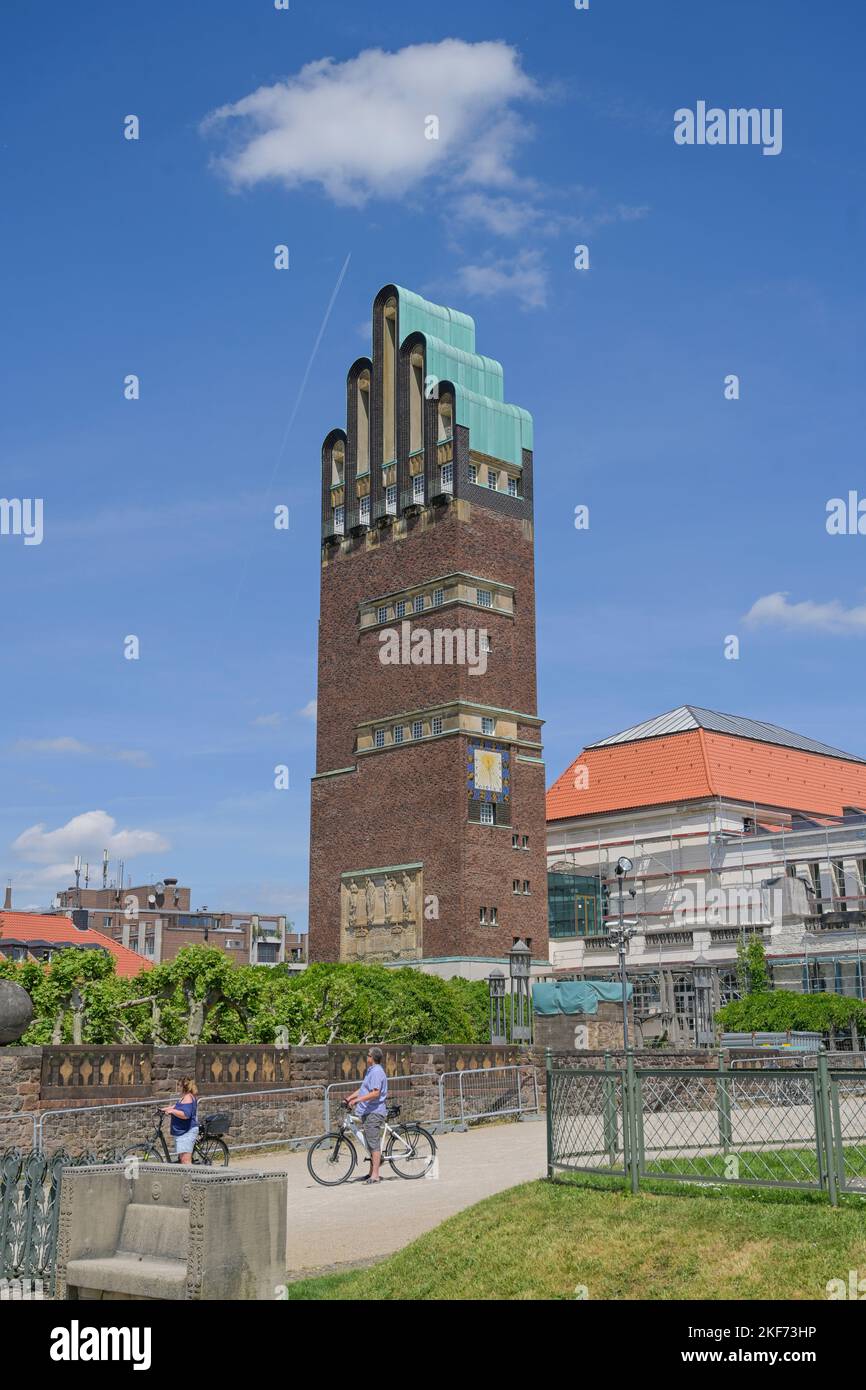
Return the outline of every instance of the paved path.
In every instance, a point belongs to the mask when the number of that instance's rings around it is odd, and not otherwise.
[[[546,1169],[546,1137],[543,1119],[480,1127],[465,1133],[438,1134],[438,1178],[407,1181],[393,1175],[389,1165],[383,1164],[381,1185],[367,1187],[355,1177],[368,1171],[360,1162],[352,1181],[333,1189],[314,1183],[306,1167],[306,1152],[238,1155],[231,1165],[286,1172],[288,1184],[287,1270],[294,1273],[368,1261],[392,1253],[453,1214],[496,1192],[544,1176]]]

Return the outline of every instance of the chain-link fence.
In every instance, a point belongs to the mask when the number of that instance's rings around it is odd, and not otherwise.
[[[464,1129],[472,1122],[540,1114],[537,1070],[530,1066],[507,1065],[505,1066],[442,1073],[439,1079],[440,1099],[440,1114],[444,1125],[455,1124]]]
[[[718,1184],[746,1184],[826,1191],[834,1204],[839,1191],[866,1191],[866,1078],[861,1071],[830,1071],[824,1056],[813,1069],[729,1066],[714,1068],[637,1067],[631,1055],[623,1066],[605,1070],[566,1066],[548,1070],[548,1171],[602,1172],[627,1177],[636,1192],[641,1179]]]

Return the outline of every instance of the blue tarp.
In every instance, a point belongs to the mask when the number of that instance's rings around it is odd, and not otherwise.
[[[534,1012],[541,1016],[550,1016],[558,1014],[573,1015],[593,1015],[597,1013],[599,1001],[622,1003],[622,986],[618,983],[596,980],[540,982],[531,987]],[[632,984],[627,984],[627,1001],[632,998]]]

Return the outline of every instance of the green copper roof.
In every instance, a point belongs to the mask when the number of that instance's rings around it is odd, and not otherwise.
[[[504,401],[503,369],[498,361],[475,353],[475,321],[469,316],[451,308],[435,304],[398,286],[400,346],[412,333],[424,334],[426,350],[426,374],[454,383],[456,422],[470,429],[470,442],[473,449],[518,466],[522,466],[522,449],[533,449],[532,418],[528,411]]]

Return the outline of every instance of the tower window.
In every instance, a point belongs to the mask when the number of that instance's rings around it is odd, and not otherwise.
[[[412,484],[412,498],[413,502],[424,502],[424,479],[423,474],[417,474],[413,477]]]
[[[386,606],[382,606],[377,609],[377,621],[380,623],[385,623],[388,618],[388,609]]]
[[[370,518],[370,496],[366,495],[360,499],[359,519],[361,523],[369,524]]]
[[[488,717],[482,717],[482,733],[486,735],[493,735],[495,732],[495,719]]]
[[[392,730],[392,742],[395,744],[402,744],[404,731],[402,726],[394,726]]]
[[[513,894],[520,894],[520,880],[513,880],[512,887]]]
[[[528,850],[529,846],[529,835],[522,835],[521,848],[527,850]]]
[[[409,423],[410,429],[409,452],[413,454],[420,452],[423,447],[424,355],[419,349],[411,354],[409,388]]]
[[[405,601],[400,600],[395,603],[395,616],[398,618],[404,618],[406,610],[406,605]]]
[[[432,734],[437,735],[443,733],[443,721],[441,717],[433,717],[431,724],[431,730]]]
[[[341,486],[344,482],[344,474],[345,460],[344,447],[341,441],[333,446],[331,454],[331,482],[332,486]]]
[[[374,736],[374,745],[378,748],[384,747],[385,743],[385,731],[382,729],[376,729]]]
[[[385,491],[386,513],[390,515],[396,515],[397,509],[397,485],[388,485]]]
[[[494,803],[481,803],[480,810],[480,824],[491,825],[495,823],[495,810]]]
[[[438,408],[438,442],[444,442],[451,438],[453,427],[453,399],[450,392],[444,392],[440,398]]]
[[[444,464],[440,469],[440,486],[443,493],[453,493],[453,463]]]
[[[479,589],[475,591],[478,605],[485,608],[492,608],[493,604],[493,596],[492,591]]]
[[[487,911],[486,907],[479,907],[479,922],[482,926],[487,924]]]
[[[424,595],[416,595],[413,601],[413,611],[417,613],[423,612],[425,607],[425,599]]]
[[[487,474],[487,485],[489,490],[497,490],[498,484],[498,480],[497,473],[488,467]]]
[[[518,497],[518,480],[514,477],[508,476],[508,495],[511,497]]]
[[[364,371],[358,379],[356,392],[357,414],[357,475],[363,475],[369,471],[370,447],[370,383],[369,372]]]
[[[489,636],[485,633],[482,633],[480,637],[480,651],[489,655],[492,651],[492,647]]]
[[[333,518],[334,534],[344,534],[345,518],[345,510],[343,504],[333,508]]]
[[[432,598],[432,603],[434,607],[442,606],[444,603],[444,590],[440,588],[433,591]]]
[[[528,895],[530,892],[530,881],[526,880],[523,883],[523,893]]]
[[[413,739],[419,739],[423,737],[423,725],[422,721],[414,721],[412,725],[412,735]]]
[[[519,848],[519,837],[517,834],[513,834],[512,839],[512,847],[516,849]],[[516,887],[515,885],[514,891],[516,891]]]
[[[494,907],[490,907],[490,925],[497,925],[498,921],[498,908]]]
[[[473,464],[468,464],[468,474],[469,482],[475,484],[478,480],[478,471],[477,466]]]

